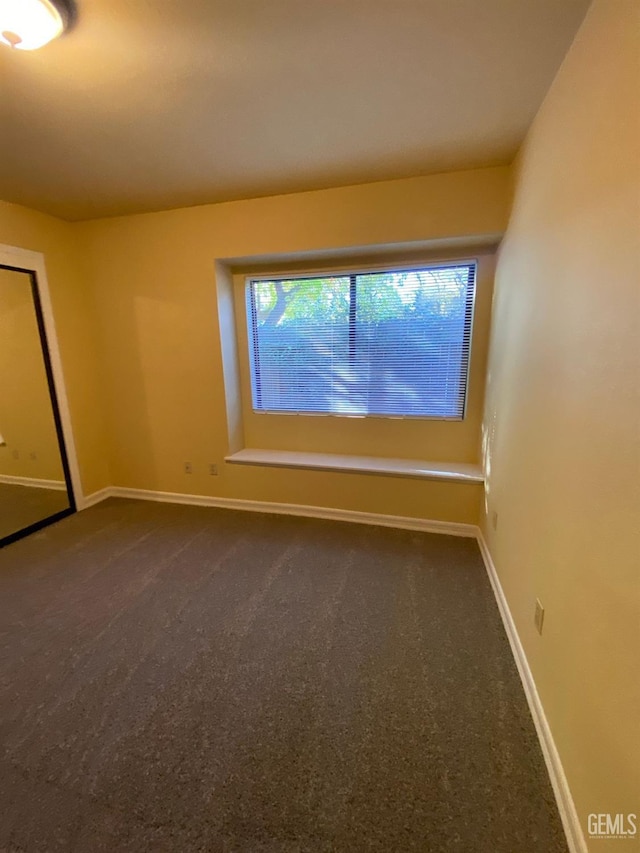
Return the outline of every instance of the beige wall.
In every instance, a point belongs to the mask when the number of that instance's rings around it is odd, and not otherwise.
[[[636,727],[638,622],[638,461],[638,235],[637,18],[632,0],[596,0],[537,118],[519,158],[512,187],[510,169],[496,168],[73,224],[0,202],[0,241],[45,253],[84,487],[87,494],[110,483],[137,488],[307,504],[475,523],[479,515],[539,688],[585,828],[588,812],[640,812]],[[228,443],[223,371],[216,290],[216,259],[238,268],[275,256],[300,264],[300,256],[327,257],[354,246],[364,255],[406,243],[406,253],[430,249],[443,257],[445,241],[468,241],[505,230],[512,190],[515,204],[499,260],[484,428],[484,446],[488,479],[485,511],[481,511],[481,487],[346,474],[224,466]],[[369,422],[359,431],[323,430],[307,438],[317,449],[402,455],[473,462],[477,451],[476,427],[482,400],[483,337],[489,318],[487,283],[481,294],[471,418],[465,425]],[[259,434],[248,420],[248,439],[275,446],[300,438],[279,434],[277,418],[271,434]],[[543,637],[533,631],[533,607],[538,596],[547,608]],[[598,851],[621,850],[619,842],[593,844]],[[218,478],[206,473],[211,462],[219,465]],[[193,475],[182,472],[185,460],[194,464]]]
[[[640,543],[638,517],[640,506],[639,300],[640,296],[640,139],[638,123],[638,5],[630,0],[595,0],[530,132],[518,161],[513,212],[498,261],[485,426],[488,510],[483,526],[565,768],[586,835],[588,813],[640,812],[640,757],[638,652],[640,648]],[[589,848],[600,852],[636,849],[633,842],[593,840]],[[547,609],[542,637],[535,632],[533,618],[536,596]],[[492,527],[492,512],[498,512],[497,532]]]
[[[508,169],[495,168],[473,171],[96,221],[76,226],[85,248],[86,275],[93,285],[98,312],[100,352],[104,366],[113,481],[116,485],[166,491],[307,504],[475,523],[481,498],[481,487],[349,474],[265,469],[224,465],[228,446],[222,360],[217,311],[215,263],[220,258],[237,262],[276,255],[293,261],[298,253],[325,253],[354,246],[379,251],[391,244],[433,245],[501,233],[506,225],[508,198]],[[411,447],[411,453],[426,459],[444,459],[456,450],[457,462],[478,459],[483,382],[475,376],[475,436],[463,425],[401,424],[393,436],[383,420],[368,427],[367,452],[389,453],[392,447]],[[482,344],[488,325],[490,282],[484,281],[481,301],[478,364],[482,371]],[[329,440],[334,451],[354,452],[354,442],[346,429],[342,438],[334,434]],[[219,465],[219,477],[207,474],[210,462]],[[185,460],[194,464],[191,476],[182,471]],[[455,433],[465,434],[456,446]],[[406,448],[394,455],[407,455]]]
[[[0,269],[0,434],[5,441],[0,447],[0,475],[60,481],[64,481],[64,476],[32,293],[30,276],[22,272]]]
[[[110,477],[105,449],[104,418],[102,407],[101,386],[94,343],[95,319],[91,294],[80,274],[75,227],[52,217],[15,205],[0,201],[0,243],[43,253],[59,341],[60,351],[84,493],[91,493],[109,484]]]

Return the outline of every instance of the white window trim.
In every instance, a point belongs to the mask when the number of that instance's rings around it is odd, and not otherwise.
[[[312,452],[302,452],[249,448],[245,448],[225,457],[226,462],[232,464],[286,468],[309,469],[349,473],[370,474],[474,484],[480,484],[484,482],[481,466],[472,463],[430,462],[419,460],[382,457],[374,457]]]
[[[470,335],[467,359],[464,403],[461,417],[452,416],[397,414],[378,414],[338,412],[316,412],[269,409],[256,409],[253,403],[253,396],[250,388],[249,393],[252,414],[262,416],[291,417],[289,416],[332,418],[344,419],[411,420],[459,423],[465,420],[471,382],[471,360],[475,319],[475,312],[478,281],[479,260],[478,256],[462,256],[443,260],[432,259],[422,262],[416,261],[405,263],[386,263],[371,265],[356,265],[338,268],[328,267],[311,268],[300,271],[273,271],[267,274],[245,274],[243,284],[242,317],[247,337],[248,346],[250,347],[250,335],[246,305],[246,293],[252,282],[262,281],[315,279],[319,277],[346,277],[354,275],[365,275],[388,272],[402,272],[421,271],[431,267],[439,269],[468,265],[475,266],[470,322]],[[248,367],[251,375],[251,353],[247,350]]]

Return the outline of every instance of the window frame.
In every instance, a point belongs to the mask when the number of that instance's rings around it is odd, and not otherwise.
[[[480,267],[480,259],[476,256],[464,256],[440,260],[416,261],[404,263],[388,263],[359,266],[339,267],[324,267],[292,271],[275,271],[257,274],[245,273],[243,277],[242,297],[244,330],[246,337],[246,353],[249,376],[249,386],[248,391],[252,414],[261,415],[348,419],[396,421],[409,420],[448,423],[462,423],[466,420],[472,378],[471,363],[474,334],[476,302]],[[293,281],[314,280],[324,277],[349,278],[350,284],[355,277],[381,273],[403,273],[418,272],[430,269],[441,269],[462,266],[473,266],[473,286],[467,296],[469,321],[469,344],[466,359],[461,360],[460,375],[465,377],[462,411],[460,416],[449,416],[418,414],[396,414],[333,412],[256,408],[254,402],[254,364],[252,352],[256,335],[255,320],[248,311],[249,291],[253,282]]]

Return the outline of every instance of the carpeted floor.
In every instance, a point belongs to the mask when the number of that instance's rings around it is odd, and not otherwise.
[[[531,719],[475,541],[324,521],[112,499],[0,550],[0,850],[130,853],[284,853],[354,851],[445,853],[565,853],[566,845]]]
[[[70,504],[66,491],[7,483],[0,483],[0,538],[10,535],[28,526],[68,508]]]

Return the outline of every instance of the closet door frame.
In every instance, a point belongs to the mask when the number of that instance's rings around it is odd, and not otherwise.
[[[0,547],[9,544],[73,513],[83,506],[84,501],[68,402],[53,312],[49,290],[44,257],[42,253],[0,244],[0,268],[26,273],[29,278],[47,379],[69,502],[69,507],[0,539]]]

